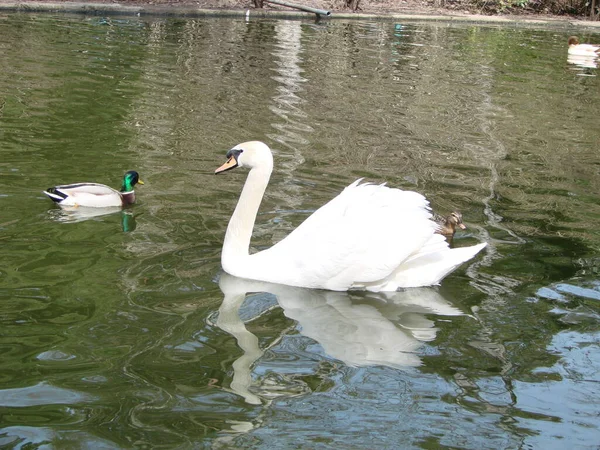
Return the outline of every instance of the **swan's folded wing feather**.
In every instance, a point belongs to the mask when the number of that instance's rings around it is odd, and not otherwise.
[[[436,285],[448,274],[454,270],[461,264],[471,259],[488,244],[482,243],[473,246],[449,249],[441,252],[429,252],[418,255],[414,258],[410,258],[397,269],[393,277],[393,282],[399,287],[418,287]]]
[[[267,268],[275,278],[271,281],[278,282],[277,278],[280,274],[282,283],[337,290],[347,290],[357,283],[367,283],[387,277],[403,262],[428,242],[435,230],[435,224],[431,219],[427,200],[418,193],[389,188],[383,185],[361,184],[357,181],[349,186],[339,195],[319,209],[282,241],[271,248],[252,256],[258,270],[262,272]],[[269,261],[277,261],[277,267],[268,267]]]

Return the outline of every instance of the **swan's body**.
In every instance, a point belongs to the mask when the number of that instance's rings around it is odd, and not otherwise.
[[[237,167],[249,167],[250,172],[226,231],[221,260],[223,268],[229,274],[244,278],[294,286],[342,291],[353,289],[363,289],[375,291],[394,291],[400,288],[434,285],[464,262],[470,259],[485,247],[485,243],[469,247],[450,249],[443,236],[435,233],[438,227],[431,217],[427,200],[418,193],[355,181],[341,193],[316,211],[284,239],[269,249],[250,255],[249,246],[256,215],[273,169],[273,159],[269,147],[261,142],[253,141],[238,145],[227,153],[228,161],[215,172],[219,173]]]
[[[97,207],[102,208],[126,206],[135,202],[135,193],[134,188],[135,184],[145,184],[139,178],[138,172],[130,171],[124,175],[123,183],[120,192],[108,186],[102,184],[85,182],[66,185],[60,185],[52,187],[42,192],[61,207]]]
[[[569,55],[580,56],[584,56],[595,57],[600,55],[600,46],[596,45],[588,44],[583,44],[579,43],[579,39],[575,36],[571,36],[568,40],[568,47],[569,45],[568,53]]]
[[[449,215],[445,217],[441,215],[434,213],[433,216],[433,220],[439,224],[439,228],[436,232],[445,236],[449,237],[453,237],[456,231],[456,226],[463,230],[467,229],[462,220],[462,214],[457,211],[452,211]]]

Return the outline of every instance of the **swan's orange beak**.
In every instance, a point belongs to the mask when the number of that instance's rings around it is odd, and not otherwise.
[[[227,162],[215,170],[215,174],[216,174],[235,168],[238,164],[235,157],[231,156],[227,161]]]

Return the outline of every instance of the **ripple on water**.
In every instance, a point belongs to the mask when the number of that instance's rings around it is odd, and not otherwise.
[[[37,357],[37,359],[43,361],[64,361],[71,360],[77,357],[74,355],[65,353],[59,350],[51,350],[40,353]]]
[[[73,404],[88,403],[95,401],[95,396],[69,389],[57,387],[45,382],[43,382],[35,385],[21,388],[7,389],[0,390],[0,406],[9,407],[24,407],[40,405]]]

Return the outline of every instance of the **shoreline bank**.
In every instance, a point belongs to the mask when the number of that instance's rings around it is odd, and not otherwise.
[[[497,25],[541,26],[589,28],[591,30],[600,30],[600,21],[590,21],[571,17],[535,15],[482,15],[463,12],[433,10],[427,11],[419,7],[419,11],[411,12],[408,7],[406,11],[364,12],[356,13],[332,10],[330,16],[318,16],[312,13],[283,8],[265,8],[261,9],[244,7],[244,4],[209,7],[205,5],[186,3],[155,4],[135,2],[131,4],[104,2],[86,2],[0,1],[0,12],[43,13],[62,13],[98,15],[160,16],[165,17],[221,17],[225,16],[259,18],[343,20],[414,21],[438,21],[479,23]]]

